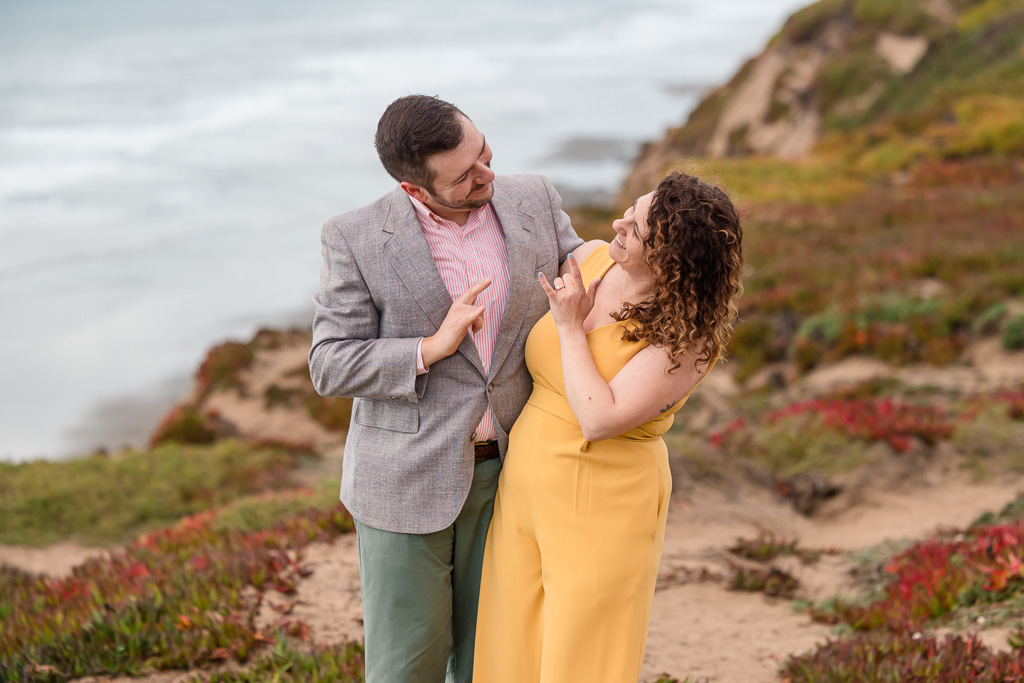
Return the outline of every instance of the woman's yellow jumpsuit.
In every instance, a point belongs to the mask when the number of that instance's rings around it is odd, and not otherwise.
[[[526,361],[534,379],[534,391],[511,433],[485,549],[476,638],[474,683],[635,683],[641,670],[672,485],[666,447],[661,437],[673,423],[673,416],[689,395],[659,417],[617,437],[599,442],[586,441],[566,398],[558,337],[550,312],[536,324],[526,342]],[[622,341],[622,323],[611,323],[588,332],[588,343],[601,376],[608,382],[647,343]],[[605,248],[599,248],[580,266],[585,284],[602,275],[614,264]]]

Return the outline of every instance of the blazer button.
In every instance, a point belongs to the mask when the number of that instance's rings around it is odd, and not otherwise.
[[[492,393],[493,389],[494,388],[493,383],[489,383],[487,386],[486,390],[488,394]]]

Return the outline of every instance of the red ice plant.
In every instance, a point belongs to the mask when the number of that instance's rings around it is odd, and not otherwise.
[[[341,505],[329,510],[311,510],[282,519],[273,528],[255,532],[215,531],[211,525],[218,513],[210,511],[184,519],[172,527],[144,535],[122,551],[87,561],[64,579],[28,575],[0,567],[4,590],[0,598],[0,681],[60,681],[91,674],[138,673],[144,668],[185,668],[230,657],[245,662],[256,648],[273,641],[275,632],[301,637],[309,632],[303,624],[282,617],[265,632],[256,626],[255,615],[267,590],[293,594],[300,576],[304,576],[303,549],[312,540],[327,540],[353,529],[351,518]]]
[[[884,570],[894,578],[886,588],[884,597],[866,606],[856,606],[839,602],[833,611],[812,609],[812,615],[816,620],[834,623],[842,620],[860,631],[884,628],[894,632],[919,629],[927,620],[946,614],[968,595],[968,591],[996,594],[1024,586],[1024,565],[1020,559],[1024,548],[1024,518],[1011,523],[980,527],[951,539],[937,538],[918,543],[892,558]]]
[[[899,453],[911,450],[915,438],[932,446],[951,436],[954,426],[944,411],[934,406],[905,404],[886,398],[824,399],[819,398],[792,404],[766,414],[759,420],[762,426],[771,427],[788,420],[805,419],[817,423],[821,429],[834,430],[855,438],[871,441],[884,441]],[[710,436],[711,443],[716,446],[725,445],[734,435],[748,428],[748,422],[741,416]]]

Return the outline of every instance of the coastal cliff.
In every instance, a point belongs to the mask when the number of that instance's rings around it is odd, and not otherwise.
[[[761,157],[800,159],[823,152],[866,153],[898,138],[916,147],[913,157],[963,155],[1001,151],[1020,152],[1024,147],[1021,113],[1024,109],[1022,73],[1024,30],[1024,4],[1018,0],[821,0],[793,14],[761,53],[747,62],[728,83],[712,91],[693,109],[685,123],[646,146],[624,184],[618,202],[623,205],[647,190],[664,171],[682,158],[728,158]],[[899,157],[893,166],[904,166],[914,158]]]

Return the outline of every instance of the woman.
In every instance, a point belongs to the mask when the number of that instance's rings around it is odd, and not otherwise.
[[[637,682],[642,661],[672,485],[663,435],[673,423],[673,416],[722,353],[736,315],[742,257],[740,221],[732,203],[722,191],[688,175],[673,173],[612,223],[616,236],[610,244],[597,240],[581,246],[550,285],[541,273],[538,280],[551,301],[551,311],[535,325],[526,343],[526,360],[535,382],[532,396],[512,431],[487,540],[479,604],[474,673],[475,683]]]

